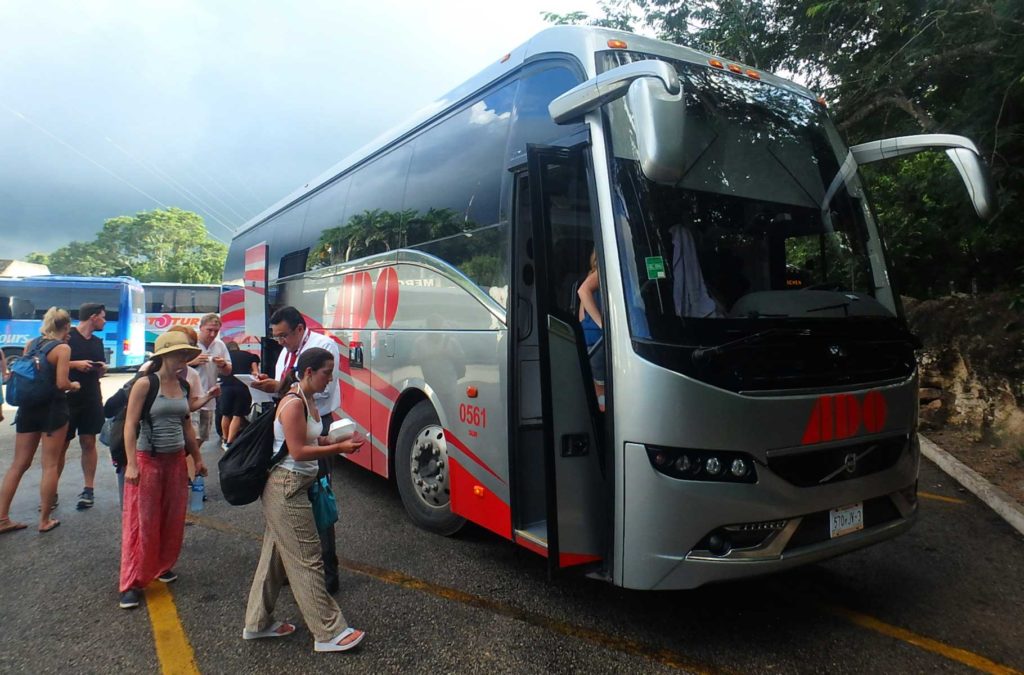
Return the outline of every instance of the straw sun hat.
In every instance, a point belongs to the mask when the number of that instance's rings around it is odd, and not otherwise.
[[[201,352],[199,348],[191,345],[187,337],[184,333],[176,332],[169,332],[161,335],[156,339],[152,356],[156,357],[163,356],[175,352],[185,352],[186,359],[190,361],[197,357]]]

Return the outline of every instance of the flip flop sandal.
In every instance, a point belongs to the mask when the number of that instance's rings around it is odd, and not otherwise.
[[[8,519],[0,524],[0,534],[3,534],[27,528],[27,524],[13,521]]]
[[[366,633],[349,627],[330,642],[314,642],[314,652],[337,652],[350,650],[355,647],[365,638]],[[342,640],[355,633],[359,635],[347,643],[342,644]]]
[[[267,638],[282,637],[292,634],[296,630],[296,626],[292,624],[278,621],[273,623],[265,629],[260,631],[250,631],[243,628],[243,639],[248,640]]]
[[[46,527],[39,528],[39,533],[44,533],[49,532],[58,527],[62,522],[58,520],[51,520]]]

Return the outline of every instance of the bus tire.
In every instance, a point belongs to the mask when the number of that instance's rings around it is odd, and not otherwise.
[[[452,513],[450,507],[450,494],[449,465],[443,430],[433,407],[429,401],[423,400],[414,406],[403,421],[398,434],[395,461],[396,481],[403,504],[412,521],[424,529],[446,536],[453,535],[463,527],[465,519]]]

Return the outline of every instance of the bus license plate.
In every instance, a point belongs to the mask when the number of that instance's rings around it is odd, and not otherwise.
[[[830,524],[830,538],[836,538],[863,529],[864,525],[863,511],[862,502],[851,505],[831,510],[829,522]]]

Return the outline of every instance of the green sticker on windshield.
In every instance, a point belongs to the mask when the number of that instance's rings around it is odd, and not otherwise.
[[[665,279],[666,275],[665,262],[663,256],[645,257],[648,280]]]

